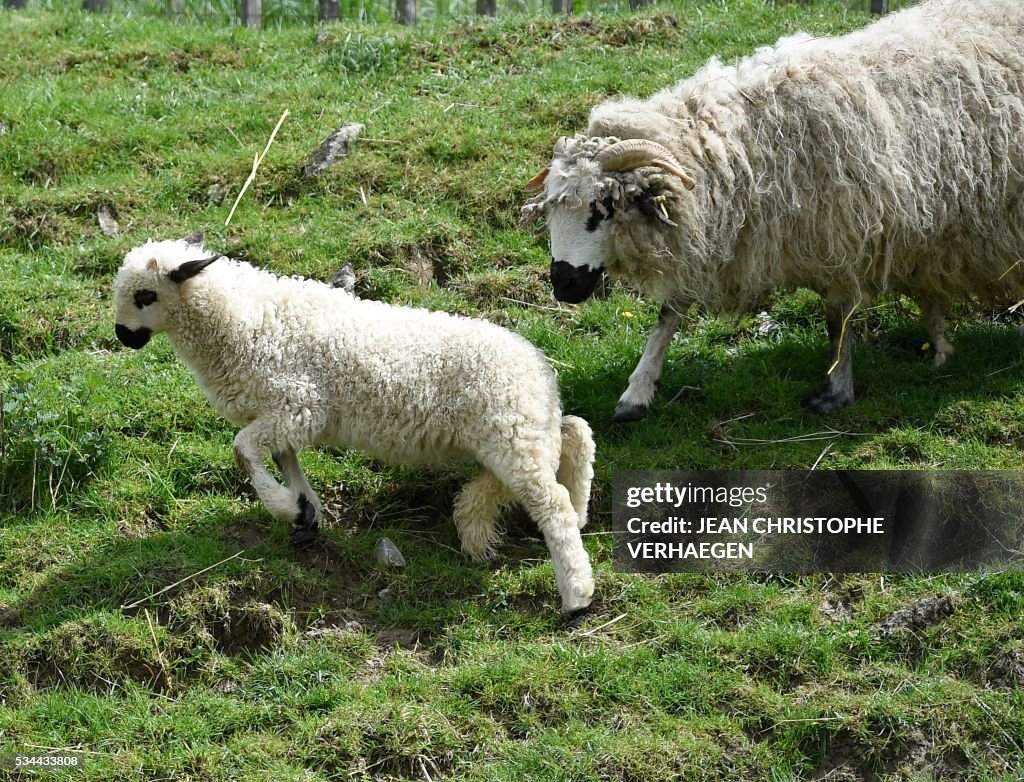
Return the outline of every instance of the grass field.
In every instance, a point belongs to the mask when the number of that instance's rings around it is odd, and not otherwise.
[[[765,336],[753,317],[734,323],[692,317],[670,351],[659,399],[643,423],[613,427],[610,416],[658,309],[621,287],[580,307],[554,306],[547,287],[545,238],[516,227],[526,181],[545,164],[554,138],[583,128],[590,106],[607,95],[649,92],[687,74],[714,53],[729,59],[796,29],[837,33],[866,21],[839,4],[766,6],[757,0],[669,5],[638,16],[518,19],[443,29],[345,26],[264,31],[178,26],[146,18],[0,12],[0,752],[82,749],[86,768],[64,775],[77,780],[381,779],[540,780],[1004,780],[1024,778],[1024,578],[1015,574],[630,577],[611,569],[610,486],[615,470],[654,468],[860,468],[1024,468],[1024,375],[1017,324],[1006,318],[965,317],[951,329],[958,351],[942,370],[932,369],[912,303],[892,300],[861,314],[854,327],[859,403],[822,419],[803,411],[799,400],[820,384],[828,350],[817,297],[801,291],[768,303],[780,329]],[[352,262],[362,296],[483,316],[521,332],[555,359],[566,409],[592,421],[599,450],[592,519],[585,540],[597,572],[600,606],[581,631],[562,629],[551,563],[529,520],[514,514],[496,566],[474,566],[459,553],[450,504],[467,472],[383,467],[359,454],[307,451],[302,462],[329,509],[320,543],[296,553],[231,461],[232,429],[215,415],[163,337],[137,354],[120,347],[113,336],[110,283],[125,252],[148,237],[173,238],[205,228],[208,246],[280,272],[323,277]],[[353,154],[317,181],[298,170],[324,136],[347,120],[367,124]],[[228,229],[226,213],[284,109],[292,112]],[[409,564],[399,571],[375,568],[369,553],[384,534],[396,541]],[[904,608],[943,606],[890,632],[892,617]],[[112,238],[98,224],[101,209],[120,225]]]

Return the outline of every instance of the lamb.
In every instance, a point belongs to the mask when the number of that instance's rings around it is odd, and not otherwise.
[[[593,108],[586,134],[557,141],[550,164],[527,187],[540,192],[523,207],[524,223],[546,214],[550,232],[554,297],[576,303],[589,297],[604,269],[663,302],[659,319],[614,413],[616,422],[642,419],[653,399],[666,353],[684,311],[692,305],[726,314],[750,311],[769,290],[806,287],[823,296],[832,352],[827,387],[806,399],[811,411],[828,412],[855,400],[848,324],[855,311],[886,291],[916,300],[940,366],[953,350],[944,333],[951,304],[995,305],[1024,299],[1024,199],[1024,4],[1017,0],[929,0],[841,37],[790,36],[728,66],[713,58],[689,78],[644,100],[611,100]]]
[[[205,251],[199,235],[176,241],[152,241],[127,253],[114,285],[117,339],[130,348],[141,349],[155,333],[166,332],[176,353],[188,366],[212,406],[231,423],[243,427],[234,440],[235,463],[247,474],[262,503],[276,519],[295,523],[293,542],[304,545],[316,538],[324,508],[298,463],[297,452],[313,442],[363,450],[386,461],[435,464],[471,458],[484,468],[457,496],[453,514],[464,551],[477,561],[492,557],[499,534],[495,520],[501,507],[520,501],[540,527],[553,560],[563,614],[578,616],[591,604],[594,586],[590,564],[579,533],[586,522],[595,451],[590,426],[580,417],[562,415],[556,379],[540,351],[524,339],[487,321],[363,300],[318,281],[284,277]],[[280,485],[263,464],[269,451],[288,485]]]

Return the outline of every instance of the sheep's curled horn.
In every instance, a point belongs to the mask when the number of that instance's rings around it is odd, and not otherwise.
[[[646,166],[657,166],[679,178],[687,190],[692,190],[697,183],[681,169],[677,160],[670,150],[658,143],[647,139],[628,139],[607,146],[595,155],[594,160],[606,171],[624,171]]]
[[[675,156],[663,145],[647,139],[628,139],[608,145],[594,156],[594,160],[606,171],[624,171],[646,166],[656,166],[679,178],[687,190],[692,190],[697,183],[681,169]],[[545,168],[528,182],[526,188],[530,192],[540,191],[549,172],[549,168]],[[554,151],[555,157],[566,148],[564,136],[555,145]]]

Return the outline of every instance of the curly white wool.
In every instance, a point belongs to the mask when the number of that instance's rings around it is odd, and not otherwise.
[[[236,462],[248,473],[261,500],[276,518],[295,522],[307,541],[314,534],[323,511],[294,455],[311,442],[361,449],[389,462],[440,463],[472,458],[483,467],[482,473],[465,486],[456,501],[455,516],[464,550],[477,559],[491,556],[498,537],[495,518],[501,506],[519,500],[538,523],[552,554],[564,611],[573,612],[589,605],[593,591],[591,568],[578,531],[586,522],[594,449],[590,428],[580,417],[562,416],[556,378],[539,350],[519,336],[486,321],[362,300],[317,281],[277,276],[242,262],[220,258],[178,283],[168,275],[209,255],[196,240],[151,242],[128,253],[114,285],[118,336],[135,348],[144,345],[150,335],[164,331],[215,409],[232,423],[244,427],[235,439]],[[279,485],[262,464],[268,451],[274,455],[289,485]]]

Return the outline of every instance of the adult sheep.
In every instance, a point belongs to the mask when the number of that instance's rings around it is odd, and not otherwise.
[[[999,304],[1024,298],[1024,199],[1024,4],[1018,0],[932,0],[885,17],[865,29],[835,38],[792,35],[728,66],[713,58],[692,77],[645,100],[614,100],[594,107],[586,135],[558,140],[550,165],[530,183],[543,191],[524,207],[525,221],[546,213],[550,230],[552,288],[557,299],[577,303],[590,295],[603,269],[663,301],[659,320],[615,410],[615,421],[641,419],[653,399],[665,355],[684,309],[692,304],[727,314],[748,311],[770,290],[807,287],[824,297],[832,354],[827,386],[807,399],[810,409],[824,413],[854,400],[850,344],[845,328],[853,312],[884,291],[908,295],[918,303],[939,365],[953,350],[945,336],[945,315],[952,303]]]
[[[323,511],[298,462],[296,452],[311,442],[364,450],[388,462],[435,463],[474,458],[484,470],[462,489],[455,503],[454,516],[464,550],[477,561],[491,556],[497,538],[496,517],[501,506],[519,500],[538,524],[551,553],[564,614],[578,613],[590,605],[593,589],[591,567],[578,530],[586,523],[594,450],[590,428],[582,418],[562,415],[555,375],[540,352],[523,338],[486,321],[362,300],[317,281],[282,277],[205,251],[197,235],[184,240],[151,242],[129,252],[115,280],[116,337],[128,347],[141,349],[155,333],[166,332],[175,350],[191,370],[212,406],[233,424],[244,427],[234,439],[234,458],[273,517],[296,524],[293,540],[300,545],[315,539]],[[271,453],[288,485],[280,485],[263,464]]]

